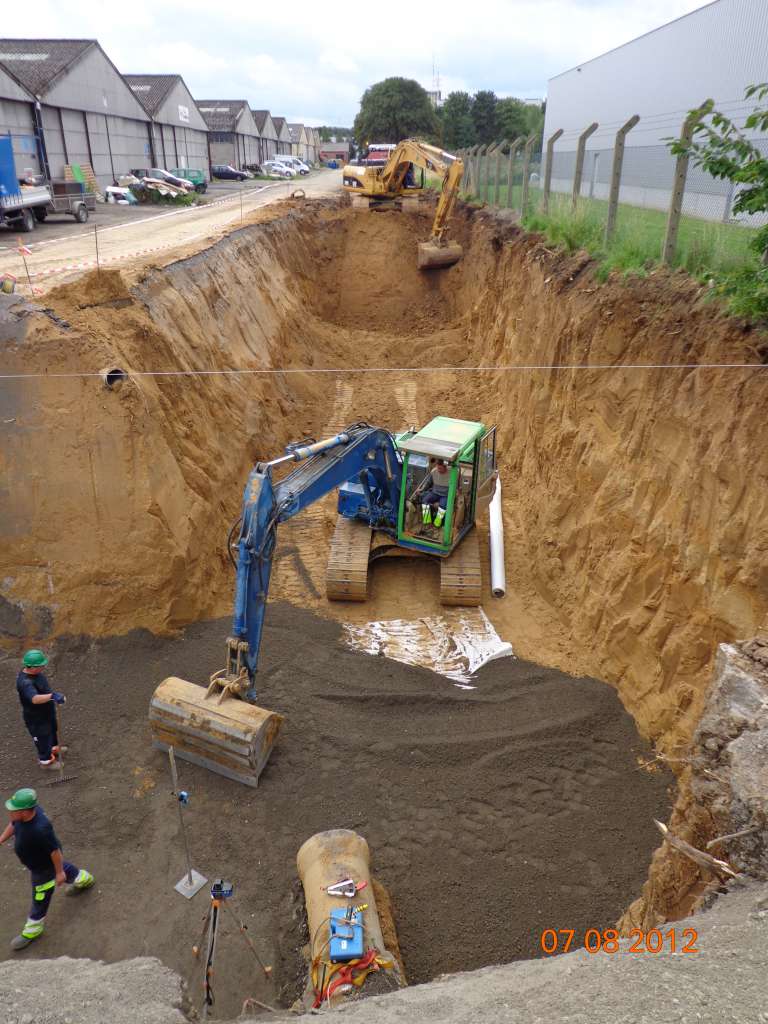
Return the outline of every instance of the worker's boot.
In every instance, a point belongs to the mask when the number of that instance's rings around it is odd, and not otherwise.
[[[436,528],[440,528],[442,526],[445,516],[445,510],[439,507],[433,523]]]
[[[26,923],[21,933],[13,938],[10,943],[11,947],[14,951],[19,951],[25,948],[42,935],[44,928],[44,919],[36,920],[29,918]]]
[[[67,895],[75,895],[93,886],[95,882],[95,878],[91,873],[84,869],[80,869],[73,883],[67,886],[65,891]]]
[[[426,525],[430,525],[432,521],[432,512],[430,504],[422,504],[421,508],[422,510],[422,522]]]
[[[55,755],[50,760],[44,761],[39,761],[39,765],[41,769],[46,770],[52,770],[56,771],[60,769],[61,765]]]

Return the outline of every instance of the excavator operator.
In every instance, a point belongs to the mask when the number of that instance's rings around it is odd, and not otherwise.
[[[422,497],[422,522],[427,525],[431,524],[438,528],[442,526],[446,512],[450,478],[450,470],[446,462],[442,459],[430,459],[430,471],[426,477],[424,485],[426,489]]]

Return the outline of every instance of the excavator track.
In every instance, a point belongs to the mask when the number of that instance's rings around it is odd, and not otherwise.
[[[440,599],[442,605],[467,606],[478,606],[481,602],[482,576],[478,531],[474,529],[469,532],[450,556],[440,560]]]
[[[368,597],[368,572],[372,533],[371,529],[363,523],[348,519],[339,514],[332,541],[326,576],[326,592],[329,600],[355,601],[366,601]]]

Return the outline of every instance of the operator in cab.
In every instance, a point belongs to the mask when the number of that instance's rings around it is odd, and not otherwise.
[[[425,489],[422,499],[422,522],[427,525],[431,524],[438,528],[442,526],[446,513],[450,479],[450,468],[444,459],[430,459],[430,470],[425,483]]]

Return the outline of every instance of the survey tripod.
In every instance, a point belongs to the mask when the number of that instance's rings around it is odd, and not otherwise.
[[[203,982],[204,997],[202,1011],[202,1020],[207,1019],[209,1009],[214,1003],[213,978],[219,928],[222,911],[228,912],[252,954],[267,978],[272,973],[272,967],[264,964],[246,932],[245,926],[238,920],[228,902],[233,895],[234,889],[233,884],[222,879],[215,879],[211,887],[211,899],[203,926],[206,955]]]

